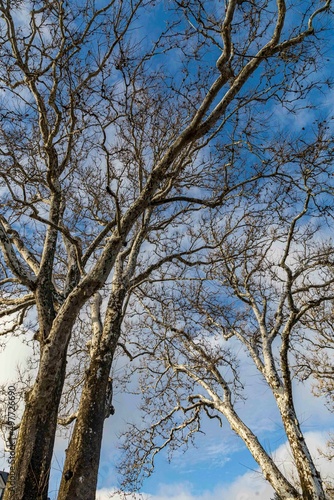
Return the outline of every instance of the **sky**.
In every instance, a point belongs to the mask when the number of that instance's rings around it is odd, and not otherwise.
[[[227,473],[228,468],[222,464],[221,468],[211,475],[211,481],[202,485],[203,476],[210,475],[210,464],[207,460],[207,468],[204,473],[204,468],[197,470],[198,479],[197,484],[190,478],[186,478],[171,482],[161,479],[161,481],[155,485],[155,491],[144,495],[149,500],[214,500],[218,499],[229,500],[266,500],[273,497],[273,489],[261,477],[256,469],[248,470],[243,464],[244,470],[236,474],[231,471],[231,475]],[[324,446],[326,441],[325,434],[321,432],[307,432],[306,437],[309,448],[315,457],[318,457],[317,447]],[[278,463],[284,464],[285,469],[289,469],[291,462],[289,451],[284,443],[274,451]],[[317,460],[317,465],[324,475],[331,475],[333,466],[320,456]],[[110,488],[102,488],[98,490],[97,499],[102,500],[108,500],[112,491]],[[243,458],[243,452],[231,452],[231,460],[242,460]],[[120,496],[114,495],[113,498],[122,500]],[[248,460],[245,455],[243,459]]]
[[[185,452],[176,452],[170,464],[164,452],[158,457],[154,474],[144,482],[142,490],[145,500],[270,500],[273,496],[273,490],[261,477],[258,467],[241,441],[231,430],[224,419],[222,428],[215,422],[205,421],[203,429],[206,433],[196,436],[196,447],[191,447]],[[279,466],[293,474],[290,452],[287,447],[281,422],[276,408],[268,389],[259,379],[250,362],[245,357],[243,367],[244,377],[247,381],[247,401],[239,404],[239,409],[249,427],[257,433],[263,445],[274,455]],[[115,492],[118,484],[117,474],[115,468],[119,454],[117,446],[119,436],[129,420],[133,421],[138,415],[137,400],[129,395],[123,394],[116,389],[114,397],[115,414],[106,421],[99,472],[97,499],[106,500],[110,498],[121,499]],[[326,408],[322,400],[312,395],[310,384],[295,385],[296,406],[309,447],[323,477],[333,474],[334,465],[319,455],[319,448],[324,449],[329,432],[334,430],[333,416]],[[16,378],[15,369],[18,363],[23,368],[31,349],[16,338],[8,341],[5,351],[0,351],[0,384],[10,385]],[[56,499],[56,492],[59,484],[67,441],[58,435],[56,442],[53,461],[49,496],[52,500]],[[294,117],[296,130],[304,125],[304,120],[309,118],[309,114],[300,113]],[[9,471],[8,452],[2,459],[0,454],[0,469]],[[292,118],[281,110],[281,124],[292,126]],[[330,92],[326,98],[326,109],[334,108],[334,94]],[[139,496],[134,495],[134,500],[139,500]]]
[[[176,453],[170,465],[164,456],[159,457],[155,471],[152,476],[143,484],[143,492],[147,493],[152,500],[160,500],[169,498],[177,500],[195,500],[232,499],[249,500],[253,499],[270,500],[274,494],[271,487],[263,481],[258,471],[258,467],[241,441],[230,429],[227,422],[223,420],[223,427],[212,421],[204,425],[205,435],[199,435],[196,441],[197,448],[191,448],[185,453]],[[256,379],[252,366],[243,366],[245,378],[249,380],[247,391],[249,396],[246,404],[240,403],[240,411],[247,423],[258,435],[264,445],[276,458],[278,464],[288,470],[292,470],[291,457],[287,448],[280,420],[274,404],[266,387]],[[325,446],[328,431],[334,428],[332,415],[326,410],[321,401],[316,399],[311,395],[310,386],[298,386],[296,393],[296,405],[308,443],[315,459],[319,455],[318,448]],[[112,486],[114,478],[110,473],[109,463],[115,459],[115,450],[113,446],[113,423],[110,418],[106,426],[99,478],[99,487],[101,491],[101,500],[108,497],[102,496],[107,494],[106,483]],[[135,408],[128,408],[129,401],[124,400],[115,398],[116,418],[117,412],[120,420],[127,420],[126,415],[133,412]],[[322,459],[318,465],[324,476],[333,470],[333,465]]]
[[[170,463],[163,452],[158,458],[153,475],[144,482],[142,490],[143,496],[127,497],[136,500],[270,500],[273,496],[273,490],[262,478],[257,466],[240,439],[230,429],[225,420],[221,429],[216,422],[204,422],[204,434],[198,435],[195,443],[196,447],[191,447],[185,452],[177,452]],[[286,444],[279,416],[268,390],[257,378],[251,363],[244,359],[243,369],[247,382],[248,401],[239,404],[239,409],[248,424],[258,435],[262,443],[275,457],[276,463],[290,473],[293,469],[290,454]],[[106,500],[110,498],[121,500],[120,496],[115,493],[119,483],[115,468],[119,454],[117,447],[119,433],[125,428],[127,422],[138,416],[137,403],[130,395],[123,394],[116,388],[114,398],[115,414],[106,421],[102,448],[98,483],[97,500]],[[295,387],[296,406],[309,447],[323,477],[332,476],[334,480],[333,464],[319,456],[319,448],[325,449],[328,432],[334,429],[333,415],[326,409],[322,400],[311,395],[310,384]],[[15,379],[15,368],[18,363],[23,368],[30,348],[22,345],[18,339],[12,339],[8,343],[5,351],[0,352],[0,383],[8,384]],[[67,440],[58,436],[55,447],[49,494],[51,500],[56,499],[57,488],[59,484]],[[4,459],[0,459],[0,470],[8,470],[8,452]]]

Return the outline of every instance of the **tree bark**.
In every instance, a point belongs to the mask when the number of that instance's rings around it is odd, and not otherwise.
[[[57,421],[58,411],[66,370],[66,346],[61,355],[56,357],[53,363],[47,364],[42,362],[34,388],[28,396],[25,410],[15,450],[15,456],[4,495],[2,500],[47,500],[49,478]]]
[[[298,419],[296,415],[292,399],[283,392],[282,394],[275,394],[276,400],[294,460],[299,478],[304,500],[326,500],[326,496],[322,486],[322,482],[318,471],[315,466],[302,432],[301,432]]]
[[[118,238],[109,240],[108,258],[101,258],[92,271],[71,293],[63,304],[53,321],[51,330],[42,348],[38,374],[34,385],[28,397],[17,441],[14,460],[11,466],[10,479],[6,486],[3,500],[47,500],[48,481],[57,422],[57,414],[66,372],[66,355],[72,329],[78,314],[82,306],[104,283],[112,268],[121,245]]]
[[[280,471],[272,459],[267,453],[251,430],[247,427],[237,414],[231,405],[227,403],[216,403],[215,406],[225,417],[228,421],[231,427],[244,442],[261,469],[264,477],[271,485],[280,498],[284,498],[285,500],[302,499],[297,490],[291,485]]]
[[[94,359],[91,364],[87,373],[84,388],[81,397],[79,409],[72,437],[66,453],[66,457],[63,470],[63,474],[58,495],[58,500],[72,499],[73,500],[95,500],[99,462],[100,458],[100,452],[105,416],[105,407],[106,393],[112,358],[111,352],[105,355],[105,362],[101,364],[101,360]]]
[[[106,411],[106,396],[109,376],[115,351],[120,334],[122,318],[122,307],[125,295],[125,288],[116,285],[110,297],[103,330],[99,344],[94,346],[91,353],[91,362],[87,372],[73,433],[68,447],[58,496],[58,500],[95,500],[102,438]]]
[[[49,475],[56,430],[59,405],[66,373],[66,359],[67,349],[72,329],[80,304],[80,297],[77,296],[67,302],[54,320],[52,329],[41,350],[41,358],[38,373],[33,388],[26,396],[26,405],[21,424],[15,449],[15,455],[10,472],[10,479],[6,486],[3,500],[47,500]]]

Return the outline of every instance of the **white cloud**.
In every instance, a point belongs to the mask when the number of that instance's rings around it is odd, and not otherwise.
[[[96,500],[124,500],[124,496],[122,495],[117,494],[114,489],[107,488],[103,488],[98,490],[96,496]],[[132,494],[128,494],[128,500],[132,499],[133,500],[144,500],[148,499],[142,496],[144,495],[134,494],[136,493]]]
[[[265,484],[260,475],[253,472],[241,476],[229,487],[217,485],[213,490],[197,494],[193,490],[190,484],[186,483],[172,484],[161,484],[158,490],[157,494],[152,495],[148,494],[139,495],[135,494],[129,494],[126,500],[215,500],[218,498],[222,500],[259,500],[270,499],[273,491],[269,485]],[[110,489],[102,489],[97,492],[96,500],[124,500],[124,498]]]
[[[141,495],[135,494],[128,494],[127,500],[215,500],[218,498],[222,500],[270,500],[273,496],[273,491],[270,485],[264,480],[259,472],[255,471],[250,471],[236,478],[231,484],[215,485],[212,490],[201,493],[196,493],[189,482],[173,484],[160,484],[155,495],[145,494]],[[308,432],[305,435],[310,451],[324,480],[334,479],[333,464],[319,454],[319,448],[324,449],[326,445],[327,433],[323,432]],[[285,444],[279,447],[273,454],[278,465],[289,476],[293,475],[293,466],[291,458],[291,454],[288,446]],[[124,500],[124,498],[111,489],[104,488],[97,491],[96,500]]]
[[[5,384],[9,383],[17,378],[17,366],[24,366],[28,357],[32,354],[32,349],[22,342],[20,338],[16,337],[12,337],[8,342],[4,349],[0,354],[0,383]]]

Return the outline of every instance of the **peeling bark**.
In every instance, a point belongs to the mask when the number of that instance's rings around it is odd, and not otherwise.
[[[285,477],[280,471],[272,459],[267,453],[251,430],[247,427],[234,410],[231,405],[223,404],[217,405],[217,409],[226,417],[231,427],[244,442],[261,469],[264,477],[271,485],[280,498],[284,498],[286,500],[301,499],[300,495],[294,487]]]
[[[94,314],[92,318],[95,341],[91,349],[91,361],[86,376],[76,420],[72,436],[66,452],[66,458],[58,496],[58,500],[94,500],[96,495],[96,489],[104,422],[106,417],[107,392],[109,381],[109,375],[120,332],[122,319],[122,307],[125,295],[125,288],[116,284],[110,298],[103,330],[100,339],[98,335],[101,326],[99,319],[100,315],[98,310],[101,304],[98,296],[94,297],[92,308]]]
[[[300,482],[300,484],[303,494],[303,499],[308,500],[326,500],[326,496],[324,492],[320,475],[314,464],[303,434],[300,429],[298,418],[297,418],[292,400],[284,393],[282,394],[275,394],[278,408],[280,412],[286,435],[289,443],[296,467]]]
[[[47,366],[40,370],[33,390],[27,397],[26,407],[21,425],[15,450],[15,458],[4,495],[2,500],[47,500],[50,466],[53,450],[57,422],[58,408],[64,382],[66,366],[66,356],[61,356],[56,362]],[[49,376],[44,376],[46,367]]]

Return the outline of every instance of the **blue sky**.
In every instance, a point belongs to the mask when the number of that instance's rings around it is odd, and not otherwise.
[[[152,500],[213,500],[218,498],[224,500],[270,500],[272,493],[270,486],[261,479],[257,466],[242,442],[229,428],[227,422],[223,419],[223,427],[212,421],[204,423],[205,435],[201,434],[196,437],[196,448],[190,447],[185,453],[177,452],[170,464],[164,452],[158,457],[154,474],[144,482],[142,490]],[[288,470],[292,469],[289,454],[285,446],[285,439],[277,411],[267,388],[257,377],[251,364],[246,362],[244,367],[247,386],[248,400],[238,405],[247,423],[259,436],[266,449],[274,454],[279,464],[283,464]],[[119,454],[117,448],[118,436],[127,422],[134,419],[138,413],[137,402],[133,397],[121,393],[116,390],[114,398],[115,414],[106,421],[100,466],[97,499],[107,500],[118,484],[115,468]],[[334,431],[333,416],[325,407],[322,400],[311,395],[310,384],[295,387],[297,410],[311,450],[317,458],[319,446],[325,448],[328,431]],[[17,339],[9,342],[6,351],[0,352],[0,383],[7,384],[15,378],[15,365],[19,362],[22,368],[30,348],[23,347]],[[67,441],[58,437],[56,444],[52,469],[52,478],[50,486],[50,498],[55,500]],[[324,475],[332,473],[333,465],[321,457],[317,464]],[[1,469],[8,470],[6,459],[0,462]]]
[[[168,463],[166,456],[162,453],[157,460],[155,471],[151,477],[144,482],[142,491],[151,495],[155,498],[174,498],[171,493],[178,492],[174,499],[210,499],[219,498],[228,500],[235,497],[229,496],[234,491],[238,498],[248,500],[255,498],[266,500],[271,498],[272,490],[260,477],[257,465],[241,441],[229,428],[227,422],[223,420],[223,429],[216,423],[211,421],[203,426],[207,434],[197,436],[195,448],[190,448],[185,452],[176,453],[172,462]],[[245,419],[252,429],[257,432],[265,448],[277,456],[278,464],[281,460],[287,469],[291,469],[291,460],[285,446],[285,439],[280,420],[272,400],[266,388],[258,380],[254,380],[254,384],[249,384],[249,398],[242,409]],[[318,455],[317,448],[325,445],[327,433],[333,427],[333,417],[324,407],[321,400],[315,398],[311,395],[310,386],[296,387],[296,406],[303,425],[302,426],[314,456]],[[105,495],[114,484],[114,477],[110,465],[117,456],[115,448],[115,429],[135,413],[136,409],[127,398],[115,397],[116,414],[106,423],[99,478],[99,487]],[[319,463],[322,473],[327,474],[332,470],[332,464],[323,460]]]
[[[171,491],[179,491],[180,499],[186,498],[185,493],[195,499],[208,496],[208,498],[234,498],[227,495],[227,490],[233,491],[242,496],[245,483],[250,494],[256,495],[256,491],[261,492],[260,498],[264,500],[270,497],[272,489],[257,474],[258,467],[241,441],[229,428],[227,422],[223,420],[223,429],[211,421],[206,427],[206,434],[198,436],[196,440],[197,448],[191,448],[184,453],[177,453],[172,462],[168,463],[166,456],[161,455],[157,461],[155,472],[143,485],[143,491],[154,496],[165,494],[168,499]],[[254,396],[245,407],[244,412],[247,416],[247,421],[253,429],[258,431],[261,440],[267,449],[282,456],[287,455],[284,459],[285,465],[289,464],[288,453],[281,448],[285,443],[284,433],[281,428],[281,424],[273,406],[271,408],[268,394],[257,384],[253,388]],[[318,446],[325,443],[327,430],[331,428],[333,421],[332,415],[322,407],[321,402],[312,398],[308,387],[301,391],[299,387],[299,395],[304,404],[300,405],[300,414],[304,423],[303,427],[310,439],[314,452],[316,452],[314,444]],[[109,421],[106,426],[99,478],[99,489],[110,488],[113,484],[113,475],[110,476],[109,460],[113,461],[115,457],[115,450],[113,446],[113,422]],[[323,472],[331,470],[331,464],[323,464]],[[130,407],[129,414],[136,410]],[[118,407],[116,402],[116,413]]]
[[[210,472],[210,461],[208,461],[191,474],[183,475],[174,472],[171,480],[165,475],[156,473],[156,479],[152,478],[153,488],[150,488],[149,482],[143,489],[147,494],[146,498],[153,500],[214,500],[218,499],[225,500],[269,500],[273,495],[272,489],[251,466],[247,465],[247,456],[241,452],[231,453],[231,461],[235,462],[229,468],[227,464]],[[325,444],[324,434],[320,432],[308,432],[306,436],[310,448],[316,456],[316,449]],[[287,470],[290,466],[290,456],[284,445],[275,449],[277,461],[285,464]],[[320,458],[317,463],[320,470],[327,475],[332,472],[332,465]],[[106,500],[110,495],[111,488],[101,488],[98,492],[97,499]],[[241,463],[240,471],[236,467],[236,463],[239,459]],[[161,468],[165,471],[169,467],[165,464],[161,464]],[[190,454],[196,453],[193,450]]]
[[[170,464],[164,452],[158,457],[154,474],[144,482],[142,491],[147,494],[154,500],[211,500],[215,499],[238,500],[270,500],[273,491],[261,478],[257,471],[257,466],[240,439],[230,430],[227,422],[223,419],[223,429],[216,422],[209,421],[204,424],[205,435],[199,435],[196,440],[197,448],[190,447],[186,452],[176,453]],[[266,448],[276,455],[278,461],[290,469],[289,454],[285,447],[285,439],[276,407],[268,390],[245,358],[244,376],[247,380],[247,392],[248,398],[245,404],[239,403],[240,412],[244,415],[247,424],[255,431]],[[115,414],[106,421],[101,457],[97,499],[106,500],[117,485],[115,467],[119,453],[117,449],[118,436],[128,421],[137,417],[137,402],[135,398],[121,393],[116,391],[114,398]],[[295,386],[296,406],[311,449],[316,457],[318,447],[325,446],[327,433],[334,428],[333,417],[326,408],[322,400],[313,396],[309,384]],[[7,348],[0,353],[0,384],[10,384],[15,378],[15,367],[18,362],[24,367],[29,349],[16,338],[8,342]],[[291,117],[282,109],[275,113],[282,128],[288,127],[297,131],[302,127],[309,124],[310,116],[317,117],[315,112],[305,111]],[[50,490],[50,498],[54,500],[64,458],[64,452],[66,441],[58,437],[56,442]],[[334,94],[329,92],[320,102],[320,111],[329,115],[334,109]],[[323,474],[329,473],[333,467],[323,459],[319,459],[318,465]],[[1,469],[8,470],[7,454],[0,463]],[[150,20],[153,27],[156,12],[152,13]]]

